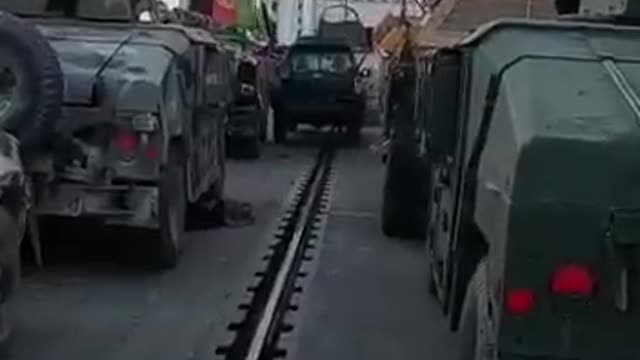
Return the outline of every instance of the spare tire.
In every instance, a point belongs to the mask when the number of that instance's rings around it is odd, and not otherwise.
[[[8,13],[0,11],[0,127],[16,136],[21,142],[21,146],[27,149],[39,148],[46,144],[49,139],[54,124],[61,116],[64,87],[63,82],[63,75],[57,55],[46,39],[35,26]]]

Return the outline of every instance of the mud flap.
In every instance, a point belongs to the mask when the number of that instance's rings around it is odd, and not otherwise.
[[[638,250],[640,231],[640,209],[616,209],[611,212],[609,223],[609,228],[605,237],[605,244],[607,251],[608,266],[611,273],[612,288],[615,305],[618,310],[623,313],[628,311],[630,307],[637,299],[635,299],[638,289],[634,287],[633,275],[635,274],[638,260]]]

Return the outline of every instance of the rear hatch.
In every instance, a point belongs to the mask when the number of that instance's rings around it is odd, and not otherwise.
[[[55,170],[59,177],[71,181],[90,183],[101,182],[120,178],[135,179],[144,181],[156,178],[159,147],[161,139],[157,106],[162,96],[161,85],[172,56],[169,50],[155,44],[152,38],[140,38],[130,29],[102,26],[93,26],[89,23],[66,24],[53,21],[42,21],[39,27],[57,53],[64,74],[65,86],[63,115],[55,127],[58,134],[56,143],[49,159],[35,163],[35,172],[48,172]]]
[[[354,75],[356,67],[355,59],[348,47],[327,45],[305,45],[295,47],[290,51],[287,64],[290,74],[283,82],[285,94],[287,98],[295,99],[296,105],[305,106],[322,107],[334,104],[352,96],[354,91]]]
[[[495,192],[480,190],[476,216],[485,234],[491,239],[490,270],[496,277],[491,279],[492,292],[500,295],[499,350],[505,358],[599,360],[604,359],[627,360],[640,359],[640,344],[637,340],[640,326],[640,165],[640,66],[637,30],[616,30],[591,25],[559,26],[537,23],[541,26],[502,26],[476,44],[474,52],[474,98],[484,99],[489,73],[504,72],[479,175],[480,187],[496,186]],[[482,102],[472,103],[471,113],[482,113]],[[510,197],[500,200],[499,192]]]

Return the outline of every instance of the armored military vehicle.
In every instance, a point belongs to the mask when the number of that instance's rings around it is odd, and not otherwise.
[[[640,347],[634,336],[639,322],[637,273],[640,262],[637,230],[640,225],[640,199],[636,196],[640,173],[633,156],[640,147],[637,56],[640,28],[619,23],[633,23],[637,13],[632,2],[617,2],[601,8],[606,12],[617,11],[613,16],[592,17],[590,2],[584,1],[578,8],[591,19],[550,20],[515,18],[485,23],[469,35],[463,29],[444,31],[456,18],[469,25],[479,10],[444,7],[439,11],[450,11],[436,27],[418,30],[413,54],[417,78],[415,149],[425,175],[417,186],[423,186],[427,192],[425,226],[430,270],[430,288],[442,306],[452,329],[459,332],[459,359],[634,359],[640,357]],[[543,18],[552,13],[553,3],[535,2]],[[464,10],[470,19],[455,17]],[[495,9],[503,9],[495,0]]]
[[[92,221],[133,231],[140,230],[148,237],[131,236],[132,241],[149,240],[149,254],[154,264],[164,268],[175,266],[179,256],[185,228],[185,216],[203,206],[210,206],[222,197],[225,175],[224,129],[232,96],[230,88],[231,68],[230,55],[223,51],[209,29],[186,26],[174,22],[177,17],[160,8],[155,0],[133,1],[2,1],[0,8],[29,17],[48,41],[60,62],[65,85],[62,106],[54,111],[59,113],[52,131],[50,148],[27,162],[36,200],[34,211],[40,216]]]
[[[350,46],[339,40],[310,36],[300,38],[288,49],[286,57],[280,68],[281,88],[274,96],[275,126],[275,137],[277,142],[285,142],[289,131],[294,131],[299,124],[310,124],[316,127],[331,126],[345,128],[350,139],[354,141],[358,139],[363,122],[365,106],[365,96],[357,91],[356,78],[365,74],[361,74],[354,54]]]
[[[294,131],[299,124],[310,124],[316,127],[334,126],[345,130],[351,141],[357,141],[363,124],[366,107],[366,95],[360,85],[360,80],[369,76],[369,69],[361,69],[363,52],[367,47],[366,29],[360,20],[358,13],[352,8],[344,5],[334,5],[323,9],[317,35],[300,37],[293,45],[289,46],[279,69],[280,85],[273,97],[273,106],[275,113],[275,136],[277,142],[285,142],[288,131]],[[339,21],[333,21],[329,16],[335,9],[347,16]]]

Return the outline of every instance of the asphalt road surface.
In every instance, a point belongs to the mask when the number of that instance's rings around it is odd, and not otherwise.
[[[251,226],[235,228],[218,227],[190,232],[180,265],[174,270],[158,274],[136,263],[136,237],[117,234],[108,234],[98,228],[79,229],[65,226],[50,229],[45,269],[25,268],[23,286],[15,300],[17,315],[15,333],[5,358],[14,360],[150,360],[212,359],[217,346],[230,336],[227,328],[275,232],[283,204],[300,174],[312,165],[318,136],[303,134],[302,138],[289,147],[269,146],[258,161],[229,161],[226,192],[229,198],[252,203],[257,221]],[[386,359],[450,359],[455,341],[446,329],[443,317],[428,293],[423,245],[419,242],[385,238],[381,233],[379,219],[383,165],[367,147],[376,134],[370,130],[359,148],[340,149],[336,158],[334,191],[327,228],[319,244],[312,272],[307,278],[293,331],[285,343],[290,359],[310,360],[321,359],[353,360]]]

